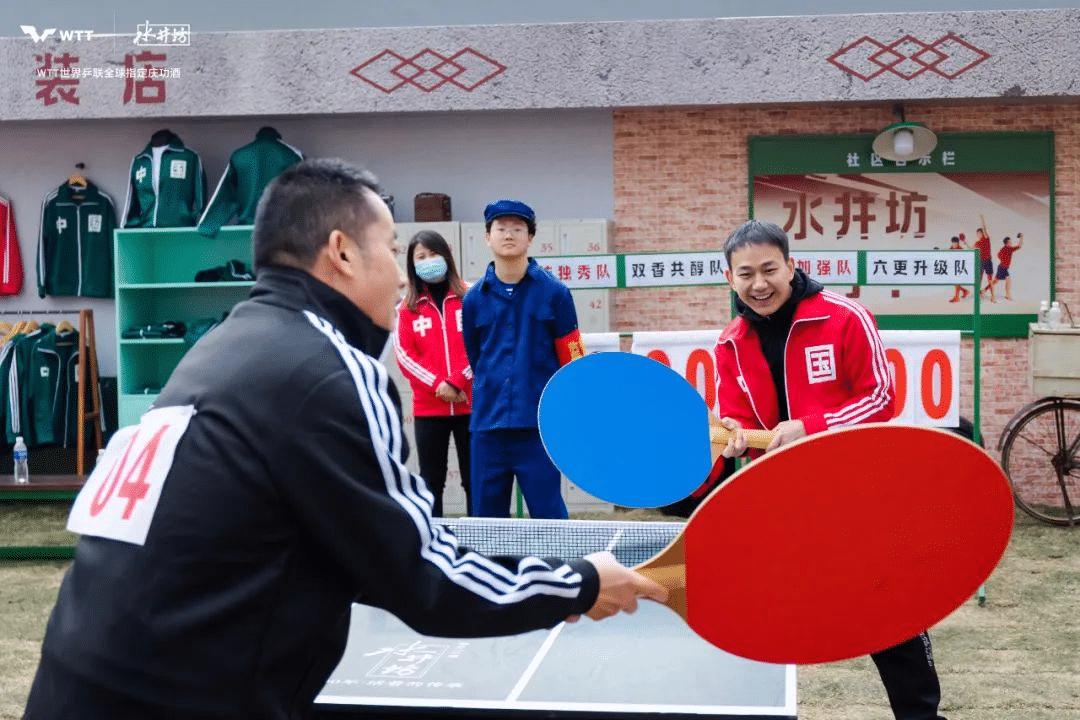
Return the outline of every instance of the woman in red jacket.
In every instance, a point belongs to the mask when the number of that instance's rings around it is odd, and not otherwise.
[[[442,494],[446,482],[449,440],[453,434],[462,483],[466,496],[466,511],[471,505],[469,477],[470,469],[470,422],[472,371],[467,359],[461,333],[461,300],[467,288],[459,275],[448,244],[441,235],[433,231],[420,231],[408,244],[406,264],[408,286],[405,297],[399,306],[394,345],[397,361],[412,389],[414,424],[420,476],[426,480],[434,496],[433,516],[442,516]]]

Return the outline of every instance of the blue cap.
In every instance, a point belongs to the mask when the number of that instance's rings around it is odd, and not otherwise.
[[[506,199],[501,199],[488,204],[484,212],[485,222],[489,223],[498,217],[509,216],[513,216],[521,218],[530,224],[535,223],[535,213],[530,207],[521,201]]]

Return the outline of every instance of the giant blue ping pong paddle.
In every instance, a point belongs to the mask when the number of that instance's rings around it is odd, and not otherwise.
[[[727,441],[727,431],[719,425],[710,426],[711,413],[696,389],[674,370],[650,358],[630,353],[610,352],[584,356],[562,367],[550,380],[542,393],[538,413],[539,429],[545,448],[558,469],[586,493],[623,507],[661,507],[689,496],[708,476],[715,458],[712,446],[722,447]],[[773,433],[753,430],[750,446],[763,448],[768,445]]]

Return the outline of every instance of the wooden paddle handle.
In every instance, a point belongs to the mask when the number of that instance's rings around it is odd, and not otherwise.
[[[670,590],[685,587],[685,564],[679,564],[656,567],[650,567],[646,566],[637,568],[637,572],[645,576]]]
[[[637,572],[664,587],[669,591],[668,599],[664,604],[681,616],[684,620],[688,620],[686,589],[685,564],[654,565],[650,564],[661,558],[655,558],[650,563],[634,568]],[[678,541],[680,545],[678,553],[681,557],[681,535]]]
[[[757,449],[766,449],[775,437],[775,432],[768,430],[743,430],[748,440],[749,447]],[[726,445],[734,432],[721,425],[714,417],[710,416],[710,436],[712,445],[722,447]]]

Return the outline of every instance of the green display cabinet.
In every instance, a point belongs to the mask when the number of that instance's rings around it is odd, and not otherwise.
[[[119,426],[135,424],[151,405],[192,342],[192,338],[123,338],[126,329],[159,324],[165,321],[182,321],[188,328],[202,321],[221,320],[230,309],[248,296],[254,281],[195,282],[197,272],[221,267],[231,260],[240,260],[250,272],[252,267],[251,226],[223,227],[214,239],[200,235],[192,228],[123,229],[115,231],[118,414]]]

